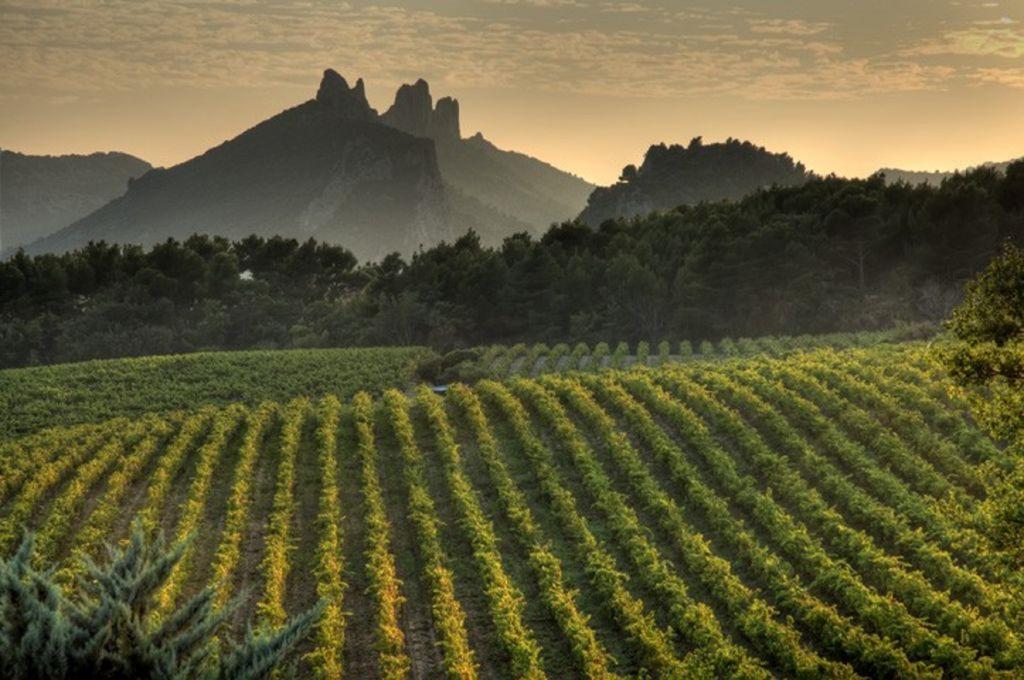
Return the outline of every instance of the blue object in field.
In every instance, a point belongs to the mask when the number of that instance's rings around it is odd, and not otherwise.
[[[448,390],[448,385],[434,385],[431,389],[435,394],[442,395],[446,394]]]

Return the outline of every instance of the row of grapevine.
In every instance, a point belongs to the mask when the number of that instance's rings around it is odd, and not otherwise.
[[[138,420],[119,436],[110,440],[91,457],[76,468],[74,475],[51,503],[45,520],[36,533],[35,556],[42,564],[51,561],[60,545],[66,542],[66,536],[82,510],[90,491],[112,467],[122,460],[130,467],[136,467],[140,459],[145,459],[170,428],[167,422],[153,418]]]
[[[714,531],[716,538],[725,542],[741,564],[756,576],[776,606],[814,636],[815,641],[832,656],[848,660],[858,669],[869,675],[902,676],[923,674],[927,669],[908,660],[906,654],[891,641],[867,631],[858,624],[812,594],[795,578],[791,568],[761,544],[732,513],[725,499],[702,481],[704,475],[688,462],[684,453],[647,411],[644,405],[649,405],[662,416],[659,406],[672,404],[672,398],[643,375],[632,375],[624,384],[642,399],[643,405],[622,390],[616,400],[641,436],[668,471],[670,479],[688,506],[705,518]]]
[[[765,550],[731,514],[725,502],[699,480],[696,470],[689,466],[677,446],[637,399],[613,381],[593,379],[586,382],[618,411],[654,457],[669,469],[671,477],[680,485],[682,507],[664,490],[627,438],[617,438],[608,450],[617,468],[668,539],[676,546],[689,573],[714,596],[736,627],[757,651],[776,668],[794,676],[849,676],[852,672],[847,666],[824,659],[802,641],[801,635],[787,624],[776,619],[776,611],[736,574],[729,562],[715,555],[707,541],[688,524],[687,516],[704,517],[718,539],[727,543],[744,569],[757,576],[781,611],[813,635],[820,646],[835,657],[860,659],[863,666],[875,672],[908,674],[916,671],[903,655],[889,644],[862,631],[831,608],[807,593],[769,551]]]
[[[807,575],[814,575],[817,586],[838,604],[878,635],[894,640],[912,658],[918,658],[959,673],[983,672],[992,660],[975,659],[975,654],[957,641],[932,631],[907,612],[904,604],[881,595],[866,587],[846,563],[832,558],[802,524],[796,521],[770,497],[758,491],[756,481],[738,472],[732,459],[713,438],[695,413],[663,390],[646,390],[647,400],[702,459],[714,481],[766,534],[793,566]]]
[[[837,354],[831,354],[826,359],[831,367],[843,370],[863,381],[871,383],[898,399],[904,409],[908,408],[921,415],[930,427],[938,428],[949,441],[954,442],[961,458],[970,466],[1002,459],[1002,453],[994,442],[958,415],[955,404],[948,403],[948,393],[941,381],[932,380],[919,368],[904,362],[904,352],[885,371],[874,365],[872,355],[863,351],[858,351],[850,354],[856,361],[844,360]],[[978,475],[983,476],[985,472],[978,471]]]
[[[939,589],[948,591],[968,604],[990,609],[994,606],[990,588],[978,575],[957,564],[943,548],[920,531],[913,528],[904,516],[854,483],[830,458],[817,452],[795,429],[815,416],[813,404],[748,370],[727,373],[700,373],[700,379],[737,408],[743,410],[772,441],[777,450],[784,455],[838,506],[855,525],[869,532],[884,545],[893,547],[901,556],[918,569]],[[825,429],[816,435],[817,440],[834,448],[850,445],[835,429]],[[831,424],[820,418],[817,423],[823,427]],[[790,420],[778,412],[780,408],[789,415]]]
[[[130,484],[138,480],[152,459],[183,440],[191,441],[205,422],[202,415],[192,415],[184,418],[171,439],[165,443],[154,438],[146,439],[144,445],[137,447],[131,458],[124,460],[120,468],[108,478],[107,486],[97,505],[82,527],[70,539],[72,547],[69,568],[75,569],[83,556],[96,557],[95,550],[109,533],[114,521],[124,513],[123,505]]]
[[[691,647],[692,658],[706,664],[706,670],[718,677],[768,677],[763,669],[756,667],[744,652],[726,639],[718,622],[709,608],[693,600],[685,584],[658,549],[652,545],[638,517],[622,496],[613,490],[611,482],[596,461],[592,452],[570,421],[565,411],[555,399],[536,383],[516,383],[513,388],[531,403],[542,415],[552,429],[556,439],[569,454],[574,465],[582,474],[585,486],[632,561],[631,572],[657,596],[659,602],[671,612],[674,631]],[[616,433],[587,393],[578,384],[552,382],[559,391],[582,417],[601,429],[609,446],[615,446]]]
[[[478,669],[468,642],[465,626],[465,614],[455,596],[453,578],[440,542],[438,516],[423,475],[422,458],[415,440],[412,424],[409,418],[407,398],[398,390],[388,390],[383,399],[403,460],[402,471],[408,499],[408,516],[414,528],[418,544],[418,550],[424,563],[424,573],[431,595],[434,624],[440,635],[444,667],[449,678],[477,678]]]
[[[200,521],[207,502],[214,470],[226,446],[228,439],[238,426],[244,415],[244,407],[234,406],[224,410],[214,420],[208,437],[199,448],[197,464],[187,497],[183,503],[174,533],[174,541],[179,542],[193,539],[201,527]],[[191,565],[194,549],[194,541],[187,544],[180,560],[176,563],[162,589],[158,593],[156,606],[158,614],[167,614],[176,603]]]
[[[97,425],[89,424],[66,429],[56,428],[47,429],[25,438],[1,443],[3,459],[0,459],[0,503],[4,502],[9,494],[16,491],[30,476],[47,464],[53,461],[55,454],[65,452],[71,444],[92,446],[102,435]]]
[[[117,441],[117,437],[127,424],[126,420],[110,421],[106,427],[98,430],[89,436],[79,439],[70,434],[58,444],[64,453],[51,460],[49,448],[32,455],[33,462],[41,463],[25,479],[17,494],[5,510],[5,514],[0,520],[0,551],[7,551],[19,537],[21,526],[27,521],[50,489],[59,483],[83,461],[88,460],[98,446],[109,445]]]
[[[353,399],[353,412],[360,463],[365,522],[367,529],[366,570],[370,591],[375,601],[375,635],[380,674],[387,680],[397,680],[407,677],[411,664],[406,649],[404,634],[399,622],[403,598],[390,542],[391,528],[386,513],[377,465],[377,452],[373,427],[374,417],[374,403],[368,394],[360,392]]]
[[[813,530],[829,553],[848,563],[865,583],[879,592],[891,593],[904,603],[911,614],[927,621],[938,630],[971,645],[985,655],[995,657],[1016,647],[1018,642],[1003,622],[980,617],[940,591],[919,574],[905,569],[901,563],[881,550],[869,536],[848,526],[842,516],[828,505],[821,496],[750,428],[737,413],[720,403],[703,387],[691,381],[682,382],[676,379],[674,391],[691,409],[700,413],[735,442],[735,451],[746,457],[760,479],[783,499],[793,518]]]
[[[545,604],[569,642],[581,673],[587,678],[606,679],[616,677],[610,669],[612,662],[607,652],[600,644],[586,617],[578,608],[575,595],[564,582],[560,560],[551,552],[531,511],[504,464],[503,455],[491,430],[477,394],[464,386],[457,385],[452,388],[451,396],[472,430],[475,438],[477,452],[485,464],[503,507],[504,513],[528,558]]]
[[[517,678],[537,679],[546,677],[540,662],[540,649],[528,628],[523,622],[523,596],[506,575],[493,527],[481,508],[476,493],[461,468],[461,456],[441,399],[422,386],[417,401],[426,415],[442,460],[447,486],[459,514],[460,524],[473,548],[473,558],[487,596],[490,615],[502,644],[509,657],[512,675]]]
[[[143,506],[139,511],[138,520],[143,530],[150,535],[154,534],[158,528],[165,501],[174,479],[184,463],[190,450],[209,429],[212,434],[225,426],[221,421],[234,419],[238,413],[233,409],[216,410],[210,407],[205,407],[197,412],[190,421],[194,424],[178,437],[162,452],[156,468],[150,477]]]
[[[766,378],[778,381],[810,400],[819,408],[823,416],[849,433],[857,446],[838,448],[837,453],[852,455],[853,469],[865,475],[865,483],[870,485],[877,497],[896,504],[901,512],[942,541],[942,546],[972,567],[990,573],[980,547],[982,540],[974,530],[951,524],[935,507],[934,500],[941,497],[949,482],[929,477],[931,484],[915,474],[915,464],[902,442],[865,411],[843,400],[823,384],[787,364],[777,363],[760,367]]]
[[[674,345],[666,339],[656,344],[657,353],[652,354],[651,342],[639,341],[633,349],[625,342],[617,342],[613,351],[607,342],[598,342],[592,350],[584,343],[577,344],[571,353],[567,344],[556,345],[552,350],[543,342],[529,347],[522,343],[507,347],[495,344],[485,350],[478,361],[487,372],[498,378],[514,375],[527,377],[561,370],[562,357],[569,353],[569,360],[563,370],[575,370],[587,367],[592,370],[604,367],[619,369],[632,365],[655,366],[693,359],[721,359],[762,356],[779,357],[802,350],[835,349],[867,347],[930,335],[930,328],[913,326],[885,331],[871,331],[793,336],[768,336],[760,338],[723,338],[715,343],[705,340],[694,345],[686,339]]]
[[[530,462],[537,481],[576,549],[593,586],[601,595],[607,608],[635,649],[641,663],[647,671],[655,675],[682,677],[686,667],[678,659],[673,648],[671,633],[659,628],[652,614],[646,610],[642,602],[631,595],[624,585],[625,576],[617,569],[614,559],[602,548],[578,511],[574,497],[565,489],[549,460],[549,453],[530,426],[529,417],[521,403],[502,385],[492,382],[484,382],[479,387],[484,396],[492,400],[512,427],[519,445]]]
[[[318,537],[316,560],[317,593],[324,605],[324,610],[317,624],[315,649],[307,656],[319,678],[334,680],[342,678],[342,652],[345,642],[346,621],[343,607],[347,585],[344,580],[344,567],[340,524],[342,512],[338,483],[337,433],[340,419],[341,404],[335,396],[329,395],[320,402],[317,415],[318,420],[315,435],[321,481],[319,499],[319,509],[316,522]]]
[[[802,362],[810,374],[829,385],[847,400],[880,416],[889,428],[920,453],[920,458],[934,467],[941,476],[957,485],[956,494],[958,499],[971,501],[960,489],[976,497],[982,497],[986,490],[977,469],[967,463],[953,444],[933,432],[920,413],[907,410],[902,402],[887,390],[883,393],[881,386],[867,382],[826,365],[824,356],[816,356],[814,361]]]
[[[292,524],[295,511],[294,486],[296,458],[301,443],[303,428],[309,409],[309,402],[304,399],[296,399],[289,403],[284,410],[277,455],[277,471],[264,554],[260,567],[263,579],[262,595],[257,605],[258,618],[262,626],[272,629],[282,626],[288,620],[285,605],[285,586],[291,562],[288,557],[292,547]]]
[[[233,579],[238,562],[240,549],[249,515],[249,507],[251,503],[253,472],[261,447],[266,427],[276,408],[267,404],[247,414],[244,431],[227,504],[225,521],[220,541],[213,557],[211,582],[215,590],[215,604],[219,607],[225,606],[232,597]]]

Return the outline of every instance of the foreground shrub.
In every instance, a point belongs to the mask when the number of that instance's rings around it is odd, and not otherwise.
[[[53,569],[40,571],[32,566],[33,536],[28,534],[12,557],[0,561],[0,664],[6,678],[101,678],[110,679],[263,678],[276,668],[306,634],[319,615],[320,606],[312,608],[275,631],[248,632],[241,644],[227,643],[221,650],[217,637],[237,603],[216,610],[214,589],[208,587],[165,616],[154,617],[156,595],[185,551],[184,541],[166,549],[162,536],[149,541],[138,524],[125,548],[107,547],[107,562],[102,566],[86,559],[84,573],[70,593],[65,593],[53,580]]]

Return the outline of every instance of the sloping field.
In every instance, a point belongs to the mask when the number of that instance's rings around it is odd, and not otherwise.
[[[237,402],[253,405],[265,400],[280,401],[300,396],[318,396],[331,393],[347,399],[361,389],[376,392],[390,386],[408,384],[419,361],[432,353],[425,348],[402,347],[210,352],[95,361],[0,371],[0,439],[32,433],[47,427],[93,422],[114,417],[134,417],[144,413],[191,409],[206,404],[225,406]]]
[[[62,561],[67,579],[76,556],[94,553],[101,538],[126,536],[132,516],[175,537],[195,536],[159,603],[165,609],[210,583],[224,600],[248,593],[232,624],[239,635],[249,624],[274,626],[323,597],[329,606],[301,662],[328,677],[613,677],[646,673],[658,677],[1022,677],[1024,664],[1019,628],[1007,609],[1010,587],[979,547],[978,532],[963,518],[984,499],[987,468],[1005,464],[1000,449],[977,431],[946,392],[944,378],[918,346],[801,353],[785,358],[681,363],[635,370],[561,374],[452,388],[446,397],[392,390],[376,401],[365,394],[249,406],[235,405],[47,430],[0,445],[0,549],[10,551],[23,523],[38,530],[37,557]]]

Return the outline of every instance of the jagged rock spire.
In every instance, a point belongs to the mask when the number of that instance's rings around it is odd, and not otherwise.
[[[458,140],[460,136],[459,111],[458,102],[450,97],[439,99],[436,110],[433,105],[428,83],[420,78],[415,84],[403,84],[397,92],[394,103],[381,117],[383,123],[417,136],[433,138],[438,141]]]
[[[376,113],[370,106],[366,98],[364,84],[362,79],[357,80],[356,85],[350,88],[345,78],[333,69],[325,69],[316,97],[316,100],[342,113],[345,117],[366,120],[373,120],[377,117]]]

